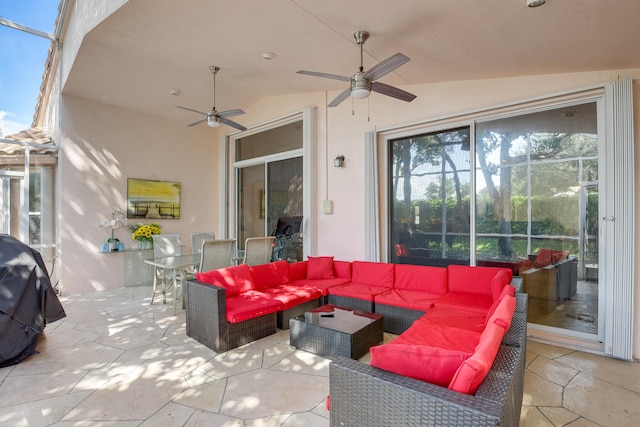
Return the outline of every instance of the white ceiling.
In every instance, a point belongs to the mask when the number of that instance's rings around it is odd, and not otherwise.
[[[174,108],[181,105],[203,111],[210,109],[212,102],[212,78],[209,65],[218,65],[216,104],[218,111],[248,107],[262,97],[328,90],[330,99],[348,86],[345,82],[295,74],[301,69],[351,76],[359,66],[359,49],[352,34],[357,30],[366,30],[371,34],[364,46],[364,70],[398,52],[406,54],[412,60],[379,81],[411,91],[410,85],[448,81],[615,69],[640,68],[640,0],[549,0],[540,8],[528,8],[523,0],[153,0],[131,0],[86,36],[64,89],[65,93],[150,113],[187,124],[200,118],[192,113]],[[262,58],[264,51],[278,55],[270,62]],[[171,95],[172,89],[180,89],[180,96]]]

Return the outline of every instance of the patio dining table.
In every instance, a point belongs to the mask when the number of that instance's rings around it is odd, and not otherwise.
[[[178,293],[178,273],[182,272],[183,279],[189,272],[189,270],[193,271],[193,267],[199,266],[201,259],[201,254],[197,254],[193,254],[145,259],[144,262],[158,268],[167,269],[172,271],[172,285],[174,289],[174,308],[178,297],[182,297],[182,285],[180,288],[180,293]],[[153,280],[153,290],[151,304],[153,304],[157,287],[158,276],[154,271]],[[166,281],[162,279],[162,284],[163,304],[166,304]],[[183,300],[183,309],[184,307],[184,298]]]

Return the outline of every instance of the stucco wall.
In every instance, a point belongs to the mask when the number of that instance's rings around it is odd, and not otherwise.
[[[59,165],[61,172],[61,254],[62,270],[61,285],[64,293],[84,293],[92,290],[118,287],[124,284],[124,254],[99,254],[100,244],[110,236],[110,230],[98,227],[101,221],[109,217],[112,207],[126,209],[127,177],[181,182],[181,219],[153,221],[162,224],[164,233],[180,233],[186,253],[191,251],[190,231],[213,231],[217,233],[218,211],[217,189],[218,184],[217,149],[212,135],[206,131],[206,127],[189,128],[138,112],[124,110],[74,97],[65,97],[62,102],[63,126]],[[116,236],[129,248],[135,243],[127,229],[116,229]]]

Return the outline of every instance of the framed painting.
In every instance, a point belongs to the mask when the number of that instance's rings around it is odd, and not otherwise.
[[[127,218],[134,219],[179,219],[181,212],[180,202],[181,196],[181,182],[161,181],[132,178],[128,178],[127,185]]]

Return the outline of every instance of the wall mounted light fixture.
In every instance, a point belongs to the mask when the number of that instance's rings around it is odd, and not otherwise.
[[[345,157],[342,155],[338,155],[334,160],[334,167],[340,168],[344,166]]]

